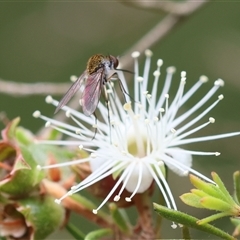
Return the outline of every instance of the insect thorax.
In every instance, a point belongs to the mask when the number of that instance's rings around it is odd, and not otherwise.
[[[87,70],[89,74],[91,74],[95,72],[99,69],[103,67],[104,67],[104,61],[106,61],[106,57],[104,55],[100,54],[96,54],[91,57],[90,58],[88,61],[87,66]]]

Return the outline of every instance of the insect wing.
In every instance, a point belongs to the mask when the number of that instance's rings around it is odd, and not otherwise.
[[[84,84],[85,80],[87,76],[87,72],[85,70],[84,72],[71,86],[62,98],[58,104],[58,105],[54,113],[57,113],[61,108],[67,104],[77,91],[81,88],[82,84]]]
[[[87,78],[85,87],[84,92],[83,91],[81,102],[82,100],[82,107],[84,114],[88,116],[92,114],[96,109],[97,105],[99,101],[102,88],[102,86],[104,79],[103,80],[104,74],[104,69],[102,68],[96,72],[92,74]]]

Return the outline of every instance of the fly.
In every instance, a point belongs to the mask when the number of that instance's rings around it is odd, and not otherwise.
[[[106,101],[108,108],[108,99],[105,85],[108,83],[116,72],[116,69],[119,63],[117,58],[111,55],[106,56],[99,54],[94,55],[88,60],[86,69],[83,73],[72,85],[60,101],[55,111],[56,114],[62,107],[66,105],[78,90],[82,88],[83,89],[81,94],[80,101],[82,107],[83,113],[87,116],[94,114],[96,109],[102,92],[104,92],[104,97]]]

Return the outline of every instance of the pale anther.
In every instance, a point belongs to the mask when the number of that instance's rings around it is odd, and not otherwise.
[[[216,152],[215,155],[218,156],[221,154],[220,152]]]
[[[219,85],[223,87],[225,83],[224,80],[220,79],[218,79],[219,83]]]
[[[181,78],[185,78],[186,77],[186,73],[187,72],[183,71],[181,73]]]
[[[80,135],[81,134],[81,130],[79,129],[78,129],[74,132],[78,135]]]
[[[158,164],[158,166],[162,167],[160,166],[165,166],[164,162],[163,161],[159,161]]]
[[[214,123],[215,121],[215,119],[211,117],[210,116],[209,121],[210,123]]]
[[[203,75],[201,76],[200,76],[199,80],[204,83],[208,82],[208,77],[204,75]]]
[[[172,74],[176,72],[176,68],[173,66],[169,67],[168,67],[166,71],[168,72],[166,73],[172,73]]]
[[[37,111],[34,112],[33,115],[34,118],[39,118],[41,116],[41,112],[37,110]]]
[[[163,65],[163,60],[162,59],[158,59],[157,62],[157,66],[160,67]]]
[[[143,91],[143,95],[147,95],[148,93],[148,91]]]
[[[156,70],[156,72],[155,70],[153,74],[155,77],[159,77],[160,75],[160,71]]]
[[[53,101],[52,96],[48,95],[45,99],[46,103],[51,104]]]
[[[127,197],[124,199],[128,202],[131,202],[131,198]]]
[[[151,94],[147,94],[147,99],[150,99],[152,95]]]
[[[116,202],[120,200],[120,196],[118,195],[117,194],[114,198],[115,203]]]
[[[147,57],[151,57],[153,54],[151,50],[147,49],[146,51],[145,49],[145,56]]]
[[[131,54],[132,58],[138,58],[140,56],[140,52],[136,51]]]
[[[66,111],[65,115],[67,115],[65,116],[69,118],[71,115],[71,113],[68,109],[68,111]]]
[[[214,83],[214,85],[223,87],[224,85],[224,81],[221,79],[217,79]]]
[[[37,165],[36,168],[38,170],[42,170],[42,167],[39,165]]]
[[[140,76],[138,76],[137,79],[138,82],[143,82],[144,78]]]
[[[70,77],[70,81],[73,82],[74,82],[79,78],[75,75],[71,75]]]
[[[164,108],[160,108],[159,111],[160,112],[162,113],[166,111],[165,110]]]
[[[45,124],[45,127],[49,127],[51,124],[50,120],[49,122],[48,120]]]
[[[55,199],[54,202],[58,204],[62,203],[61,202],[61,200],[59,199]]]
[[[79,149],[82,150],[83,149],[83,145],[79,145]]]
[[[96,158],[98,156],[94,153],[92,153],[90,154],[92,158]]]
[[[174,135],[176,132],[177,131],[173,128],[172,127],[171,131]]]
[[[97,124],[93,124],[92,127],[96,129],[97,128]]]
[[[95,209],[92,210],[93,214],[97,214],[98,211]]]
[[[73,190],[77,189],[77,186],[73,186],[72,185],[71,190]]]
[[[168,99],[169,98],[169,94],[165,94],[165,98]]]
[[[221,94],[221,95],[218,96],[218,99],[221,100],[225,97]]]
[[[177,224],[174,223],[170,226],[174,229],[178,228],[177,227]]]
[[[123,106],[124,110],[128,111],[131,110],[131,102],[127,102],[129,103],[125,103]]]

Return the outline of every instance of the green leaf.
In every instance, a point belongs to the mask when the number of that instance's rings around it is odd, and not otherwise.
[[[25,196],[29,194],[31,190],[33,190],[38,183],[43,179],[44,175],[42,171],[40,171],[36,168],[37,164],[33,157],[26,147],[21,145],[20,150],[21,148],[21,153],[15,161],[15,163],[12,171],[11,174],[2,181],[0,187],[1,191],[16,197],[25,195]]]
[[[69,222],[65,227],[66,229],[75,239],[80,240],[84,240],[85,236],[84,233],[83,233],[78,229],[80,228],[78,228]]]
[[[224,217],[229,216],[229,212],[219,212],[221,213],[217,213],[208,217],[202,219],[197,222],[200,226],[201,225],[207,223],[208,223],[217,219]]]
[[[61,148],[57,146],[53,145],[50,145],[33,143],[31,144],[29,144],[28,148],[29,150],[37,161],[38,165],[44,166],[49,163],[47,162],[46,162],[49,158],[50,156],[54,156],[56,159],[58,163],[69,161],[75,156],[76,156],[76,152],[73,151],[66,148]],[[62,171],[68,169],[70,168],[62,168]],[[68,175],[70,172],[71,171],[68,171]]]
[[[234,196],[236,200],[238,203],[239,205],[240,203],[240,171],[236,171],[233,175],[234,185]]]
[[[212,177],[213,179],[217,184],[219,188],[227,199],[230,204],[236,204],[235,202],[225,187],[224,184],[220,178],[217,173],[213,172],[212,173]]]
[[[20,126],[18,128],[17,126],[15,133],[17,141],[18,139],[19,144],[27,145],[33,142],[34,141],[34,137],[32,133],[28,130]]]
[[[15,132],[16,128],[20,121],[20,117],[16,117],[18,118],[13,119],[10,123],[9,122],[4,130],[2,130],[2,136],[4,140],[12,141],[15,142]]]
[[[232,207],[232,205],[229,205],[231,204],[225,202],[220,199],[216,199],[218,198],[207,196],[209,197],[203,197],[201,200],[201,205],[208,209],[212,210],[223,211],[231,211]]]
[[[208,194],[201,190],[197,189],[191,189],[191,193],[195,194],[197,196],[201,197],[210,196]]]
[[[190,193],[186,193],[182,195],[181,194],[180,198],[184,203],[190,206],[198,208],[204,208],[201,204],[200,199],[201,201],[201,197],[198,196],[194,194]]]
[[[209,224],[198,225],[197,222],[199,219],[196,218],[181,212],[173,210],[163,206],[153,203],[154,210],[159,214],[169,220],[180,223],[188,227],[194,228],[211,234],[219,237],[226,240],[235,239],[230,235],[223,231]]]
[[[95,240],[110,236],[113,236],[113,230],[111,229],[101,229],[99,230],[93,231],[87,234],[85,238],[85,240]]]
[[[199,178],[193,175],[190,175],[190,180],[193,185],[197,188],[203,191],[209,195],[210,196],[211,196],[225,200],[228,200],[228,197],[224,196],[226,195],[222,193],[218,186],[215,185],[210,183],[207,183]]]
[[[53,198],[49,196],[39,196],[37,197],[33,197],[19,200],[20,207],[17,210],[23,214],[28,224],[28,226],[32,226],[34,230],[34,234],[33,239],[36,240],[41,240],[46,238],[50,234],[59,228],[63,224],[65,217],[65,212],[64,208],[60,205],[55,203]]]
[[[240,231],[240,219],[238,218],[230,218],[231,221],[237,228],[238,226]]]

